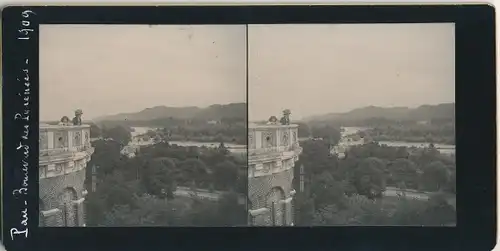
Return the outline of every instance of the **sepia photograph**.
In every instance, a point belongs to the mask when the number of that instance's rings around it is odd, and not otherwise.
[[[39,204],[40,210],[39,227],[110,227],[187,226],[211,227],[220,226],[246,226],[248,221],[247,202],[247,121],[246,86],[247,70],[246,25],[68,25],[40,25],[40,53]]]
[[[285,24],[248,26],[248,121],[248,192],[249,224],[256,226],[456,226],[455,91],[455,46],[454,23],[431,23],[396,24]]]

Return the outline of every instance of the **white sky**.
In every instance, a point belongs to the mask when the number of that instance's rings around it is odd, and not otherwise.
[[[40,120],[58,120],[64,115],[72,117],[74,110],[79,108],[84,111],[84,119],[110,114],[125,112],[135,112],[150,107],[162,105],[169,106],[205,106],[235,102],[246,102],[246,29],[244,25],[165,25],[159,26],[137,25],[42,25],[40,29]]]
[[[371,105],[378,106],[415,106],[448,102],[454,102],[455,92],[455,67],[454,24],[288,24],[283,25],[250,25],[248,29],[249,45],[249,120],[268,119],[271,115],[280,116],[284,107],[292,110],[292,119],[299,119],[306,116],[334,112],[344,112],[357,108]]]
[[[410,106],[454,102],[455,90],[454,67],[454,24],[305,24],[301,25],[248,25],[249,111],[250,120],[265,119],[272,115],[280,115],[281,109],[288,108],[292,110],[292,118],[299,119],[305,116],[333,112],[343,112],[368,105],[385,106]],[[170,26],[124,25],[42,25],[40,31],[40,46],[41,120],[56,120],[64,115],[71,116],[76,108],[84,109],[84,118],[93,118],[101,115],[139,111],[145,108],[161,105],[172,106],[204,106],[234,102],[246,102],[246,47],[245,26],[239,25]]]

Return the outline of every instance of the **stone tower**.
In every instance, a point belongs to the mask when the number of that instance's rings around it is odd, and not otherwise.
[[[84,186],[86,166],[90,159],[94,151],[90,143],[90,125],[72,125],[68,123],[61,123],[58,125],[40,125],[39,132],[39,209],[40,213],[39,218],[39,225],[50,227],[72,227],[85,226],[85,215],[83,203],[87,192]]]
[[[248,132],[248,168],[249,224],[256,226],[289,226],[293,225],[293,213],[292,202],[295,191],[292,186],[294,171],[294,166],[302,149],[298,143],[298,126],[291,124],[278,124],[274,118],[270,123],[259,125],[249,125]]]

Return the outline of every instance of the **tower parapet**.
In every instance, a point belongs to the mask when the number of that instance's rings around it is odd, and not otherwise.
[[[290,124],[278,124],[274,122],[262,125],[249,125],[248,132],[248,186],[250,224],[260,226],[280,226],[293,225],[293,215],[292,200],[295,193],[292,187],[293,177],[294,172],[293,168],[302,150],[298,142],[298,125]]]
[[[57,226],[65,227],[84,226],[85,220],[83,203],[87,192],[84,187],[85,177],[85,169],[95,149],[90,144],[90,125],[70,125],[66,123],[61,123],[58,125],[40,125],[39,132],[39,194],[40,198],[39,203],[40,218],[39,225],[52,227]]]

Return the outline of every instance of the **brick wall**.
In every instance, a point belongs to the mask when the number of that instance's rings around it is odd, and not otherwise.
[[[250,178],[248,184],[248,195],[252,209],[269,208],[268,197],[269,193],[275,188],[281,190],[283,193],[283,200],[289,197],[292,190],[293,168],[285,171],[271,175],[262,176],[260,177]],[[252,221],[252,225],[260,225],[267,226],[272,225],[272,221],[271,210],[270,212],[253,217]],[[278,206],[283,206],[283,212],[281,214],[285,215],[285,224],[290,224],[292,220],[291,207],[290,205],[277,205]]]
[[[83,198],[82,192],[84,191],[85,169],[64,175],[48,178],[41,179],[39,183],[39,194],[41,201],[40,210],[51,212],[46,216],[40,215],[40,217],[44,217],[39,221],[40,225],[51,227],[58,226],[64,226],[63,215],[65,211],[62,199],[63,194],[66,189],[71,190],[75,193],[75,198],[71,199],[76,200]],[[83,203],[68,206],[68,210],[74,210],[74,213],[68,212],[69,217],[66,221],[71,225],[82,226],[84,223],[84,218]]]

